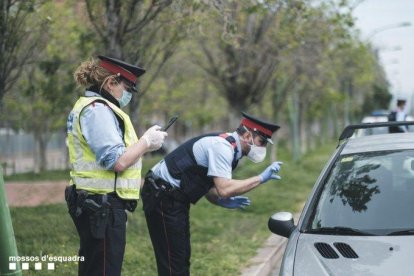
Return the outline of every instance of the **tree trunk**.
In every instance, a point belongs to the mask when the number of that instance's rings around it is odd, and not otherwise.
[[[47,169],[47,160],[46,156],[47,144],[47,139],[42,135],[40,135],[39,138],[40,138],[38,142],[39,144],[39,154],[40,160],[39,171],[42,172],[46,171]]]
[[[289,104],[287,105],[288,111],[288,117],[290,128],[291,133],[290,133],[292,144],[292,159],[295,163],[296,162],[300,159],[301,154],[300,139],[300,124],[299,120],[300,112],[299,107],[300,109],[299,100],[299,96],[296,90],[291,93],[290,98]]]
[[[314,142],[315,138],[312,129],[313,131],[313,129],[315,122],[315,121],[308,118],[305,118],[306,124],[305,122],[306,140],[305,138],[307,152],[313,149],[314,147]]]
[[[229,131],[234,129],[238,127],[240,122],[241,117],[241,113],[237,114],[237,113],[230,111],[228,113],[228,125],[226,127],[227,130]]]
[[[337,139],[339,135],[339,126],[337,109],[336,104],[332,104],[330,109],[332,129],[331,137],[334,139]]]
[[[319,145],[317,146],[323,145],[328,141],[329,141],[330,134],[329,131],[329,115],[330,111],[328,107],[325,112],[327,114],[323,114],[323,115],[320,121],[321,127],[321,132],[322,134],[319,141]]]
[[[132,123],[136,132],[139,133],[143,133],[144,130],[145,132],[145,126],[141,125],[140,126],[140,122],[143,122],[143,120],[140,120],[139,115],[140,105],[142,98],[142,96],[137,93],[135,94],[134,94],[128,106],[129,106],[129,115]]]
[[[279,115],[282,109],[283,103],[287,102],[286,101],[287,96],[288,84],[289,83],[288,79],[282,79],[282,81],[279,81],[276,77],[272,82],[271,89],[273,93],[271,98],[272,108],[272,120],[278,124],[279,124]],[[270,158],[272,162],[276,161],[277,159],[277,143],[278,139],[275,139],[276,143],[271,147],[271,154]]]
[[[34,154],[34,168],[33,168],[35,173],[38,173],[46,171],[47,167],[47,163],[46,152],[48,139],[40,133],[36,130],[33,135],[35,140],[35,146],[33,154]]]
[[[307,136],[306,127],[306,122],[307,124],[306,118],[304,114],[306,114],[307,110],[305,103],[301,100],[299,94],[298,97],[298,107],[299,105],[298,112],[299,116],[298,120],[299,126],[299,136],[300,150],[300,154],[307,152],[308,149],[306,140],[310,137]],[[300,92],[306,91],[306,89],[301,89]]]
[[[34,136],[34,140],[33,157],[33,162],[34,160],[33,167],[34,165],[33,169],[34,173],[38,174],[40,171],[40,164],[39,149],[39,145],[38,140],[37,133],[34,133],[33,136]]]
[[[350,121],[350,108],[351,100],[350,95],[349,82],[347,81],[345,86],[344,87],[344,96],[345,94],[344,101],[344,122],[345,126],[349,125]]]
[[[107,51],[111,56],[115,58],[121,59],[123,58],[122,53],[121,39],[120,30],[121,26],[120,21],[121,23],[120,12],[120,1],[116,0],[108,0],[107,5],[106,13],[107,13],[106,19],[108,20],[107,29],[107,34],[106,36],[108,44],[107,47]]]

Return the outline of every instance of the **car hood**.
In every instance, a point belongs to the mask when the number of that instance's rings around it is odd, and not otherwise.
[[[413,260],[414,236],[350,236],[328,235],[301,234],[298,241],[294,265],[294,275],[363,275],[412,275],[413,269]],[[314,243],[319,243],[316,247]],[[336,254],[337,258],[333,258]],[[357,257],[353,254],[356,253]]]

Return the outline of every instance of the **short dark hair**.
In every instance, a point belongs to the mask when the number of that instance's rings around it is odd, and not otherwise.
[[[262,135],[256,131],[243,125],[244,124],[240,124],[238,128],[237,127],[236,132],[240,135],[242,135],[248,131],[250,131],[253,135],[253,137],[259,136],[263,138],[263,139],[267,141],[266,137],[262,137],[264,136]]]
[[[240,135],[244,135],[242,134],[246,133],[247,129],[248,128],[243,125],[241,123],[238,128],[237,127],[236,132]]]
[[[401,106],[406,104],[406,100],[400,99],[398,100],[397,101],[397,106]]]

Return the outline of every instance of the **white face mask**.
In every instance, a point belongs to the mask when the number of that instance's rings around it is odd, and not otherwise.
[[[253,135],[252,136],[252,144],[249,144],[250,148],[250,150],[247,156],[252,162],[257,163],[261,162],[265,159],[266,155],[266,147],[263,147],[257,146],[254,144]]]

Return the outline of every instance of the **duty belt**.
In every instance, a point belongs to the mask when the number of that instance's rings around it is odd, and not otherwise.
[[[178,201],[185,202],[185,203],[189,202],[189,200],[187,196],[180,190],[180,188],[175,186],[161,178],[157,176],[150,170],[147,174],[146,173],[145,180],[151,185],[155,185],[155,190],[157,190],[157,193],[164,193],[168,196]]]
[[[88,194],[88,197],[87,195],[86,199],[90,199],[94,201],[96,203],[100,205],[102,205],[105,201],[109,203],[110,204],[110,208],[115,209],[126,209],[126,202],[120,198],[114,193],[110,193],[110,194],[103,195],[99,194]],[[106,200],[105,198],[106,196]]]

